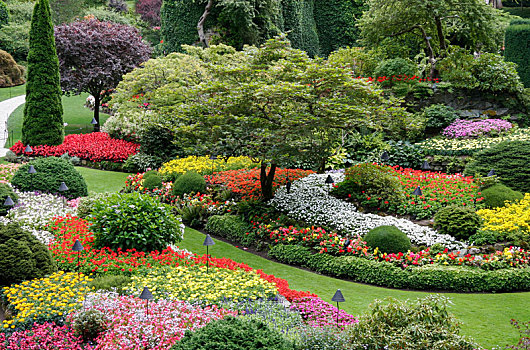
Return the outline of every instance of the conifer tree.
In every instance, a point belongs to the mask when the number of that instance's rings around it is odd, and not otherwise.
[[[26,87],[26,100],[22,132],[22,142],[26,145],[58,145],[62,143],[64,138],[63,111],[62,107],[59,68],[59,63],[56,51],[53,26],[51,16],[50,6],[48,0],[36,0],[31,23],[30,36],[30,46],[28,56],[28,75]]]

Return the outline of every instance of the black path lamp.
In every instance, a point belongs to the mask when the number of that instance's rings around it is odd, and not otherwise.
[[[339,302],[345,302],[344,296],[343,295],[340,289],[337,289],[337,290],[331,300],[337,303],[337,320],[336,318],[337,323],[337,327],[339,327]]]
[[[209,234],[207,234],[205,239],[203,243],[203,246],[206,246],[207,252],[207,273],[209,273],[209,246],[213,246],[215,243]]]
[[[80,257],[79,257],[84,248],[78,239],[77,239],[74,244],[72,248],[72,251],[77,252],[77,264],[78,276],[80,276]]]
[[[384,151],[381,156],[381,160],[384,162],[388,161],[390,157],[389,156],[388,152],[386,151]]]
[[[144,288],[139,297],[142,300],[146,300],[146,317],[148,317],[148,306],[149,300],[153,300],[154,298],[148,287],[144,287]]]
[[[423,194],[420,186],[419,186],[413,191],[412,195],[418,196],[422,196]]]
[[[325,183],[329,185],[330,189],[331,189],[331,188],[335,182],[333,178],[332,179],[331,175],[328,175],[325,181]]]
[[[64,192],[68,191],[69,189],[65,183],[66,182],[61,182],[61,183],[59,187],[59,191],[63,194],[64,200],[65,205],[66,203],[66,197],[64,197]]]
[[[287,177],[286,188],[288,195],[290,192],[292,184],[290,179],[291,178]]]
[[[30,180],[31,188],[33,191],[33,176],[31,176],[37,172],[34,167],[33,165],[30,165],[28,169],[28,174],[30,174]]]
[[[351,242],[351,240],[347,238],[344,243],[342,249],[342,250],[346,250],[350,244]]]
[[[492,169],[488,172],[487,177],[491,177],[497,175],[494,169]]]
[[[33,151],[29,144],[25,147],[25,148],[24,152],[27,153],[32,153]]]
[[[4,204],[2,205],[9,207],[13,207],[15,203],[14,202],[10,196],[8,196],[4,202]]]
[[[93,131],[99,131],[98,125],[98,121],[95,118],[94,116],[90,123],[92,126],[93,124]]]
[[[427,163],[429,162],[425,160],[422,165],[421,168],[423,170],[431,170],[431,167],[429,163]]]
[[[218,157],[215,155],[210,155],[209,159],[212,160],[212,176],[214,171],[214,164],[216,159],[217,161]]]

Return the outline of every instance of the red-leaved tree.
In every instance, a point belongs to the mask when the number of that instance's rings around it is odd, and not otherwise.
[[[136,11],[141,17],[141,19],[149,23],[154,26],[160,26],[161,21],[160,16],[162,0],[138,0],[136,4]]]
[[[124,74],[128,73],[149,59],[151,50],[148,44],[142,41],[138,30],[131,26],[107,22],[102,22],[95,19],[86,19],[68,24],[59,25],[55,27],[55,39],[60,66],[61,86],[63,92],[72,94],[89,93],[94,97],[94,118],[96,122],[94,130],[99,132],[99,113],[100,103],[103,93],[116,87]]]

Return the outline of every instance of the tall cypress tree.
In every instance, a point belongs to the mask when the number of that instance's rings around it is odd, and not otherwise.
[[[48,0],[36,0],[31,23],[28,59],[28,75],[26,87],[26,102],[24,110],[24,116],[22,134],[22,142],[26,145],[58,145],[62,143],[64,138],[63,111],[62,107],[59,68],[59,63],[56,51],[53,26],[51,17],[50,6]]]

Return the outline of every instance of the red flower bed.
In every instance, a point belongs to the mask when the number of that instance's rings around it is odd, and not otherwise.
[[[19,141],[10,148],[16,155],[37,156],[60,156],[67,153],[71,156],[75,156],[81,159],[97,162],[105,161],[118,162],[124,162],[129,156],[137,153],[140,145],[132,142],[116,139],[112,139],[107,133],[99,132],[87,134],[72,134],[65,137],[63,144],[57,146],[39,145],[35,146],[31,145],[33,152],[28,154],[24,152],[26,146]]]
[[[225,186],[233,192],[240,195],[243,200],[258,199],[261,195],[260,172],[260,168],[254,169],[246,169],[223,171],[205,177],[206,181],[212,184]],[[273,185],[273,191],[286,184],[288,178],[292,181],[305,177],[312,173],[312,170],[292,169],[283,169],[277,168],[275,174]]]

